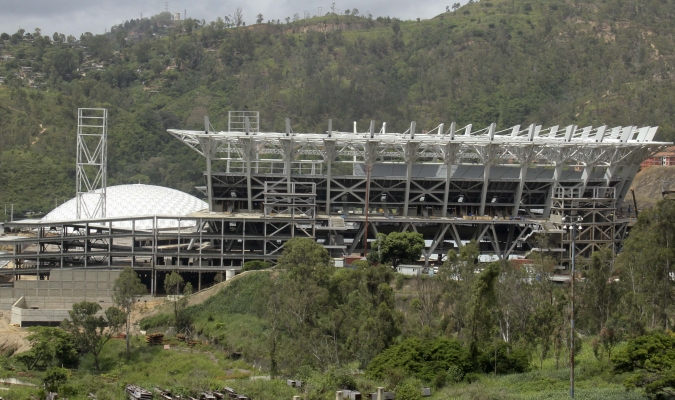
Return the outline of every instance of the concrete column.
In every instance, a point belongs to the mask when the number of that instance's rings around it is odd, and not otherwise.
[[[524,188],[527,172],[528,167],[527,163],[521,164],[520,173],[519,178],[520,176],[520,181],[519,181],[516,194],[514,198],[514,206],[512,212],[513,218],[518,216],[519,207],[522,197],[522,193]]]
[[[550,189],[543,215],[544,218],[550,218],[550,214],[552,202],[552,200],[555,195],[555,189],[559,182],[562,171],[563,166],[561,163],[557,163],[554,170],[553,178]]]
[[[487,162],[486,162],[484,166],[484,170],[483,185],[481,195],[481,203],[480,208],[479,215],[483,216],[485,211],[487,193],[489,181],[490,167],[489,161]]]
[[[384,400],[384,387],[378,387],[377,390],[377,400]]]
[[[210,150],[209,152],[205,152],[206,163],[207,183],[207,196],[209,211],[213,211],[214,207],[213,206],[213,199],[212,176],[212,166]]]
[[[336,391],[336,400],[343,400],[343,392],[341,391]]]
[[[232,279],[235,275],[236,271],[232,269],[227,269],[226,272],[226,280],[228,280]]]

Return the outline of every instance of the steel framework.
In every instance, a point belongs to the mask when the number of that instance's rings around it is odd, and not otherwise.
[[[300,184],[313,184],[316,191],[312,194],[317,215],[314,237],[334,252],[335,256],[357,252],[379,232],[415,230],[424,234],[427,244],[425,260],[436,254],[441,258],[448,249],[460,247],[470,239],[477,239],[485,251],[505,258],[521,247],[534,232],[545,231],[552,233],[555,244],[569,262],[570,237],[561,228],[560,219],[567,214],[580,215],[589,227],[576,241],[578,255],[587,255],[598,247],[608,245],[618,249],[625,234],[628,220],[622,213],[623,201],[642,159],[670,144],[653,141],[658,127],[566,127],[518,126],[498,131],[495,124],[476,130],[470,125],[458,129],[453,121],[447,128],[444,123],[425,133],[416,132],[415,121],[404,133],[387,133],[385,123],[378,132],[373,121],[365,132],[344,132],[334,131],[330,121],[328,131],[319,133],[293,133],[287,120],[285,132],[261,132],[257,129],[234,129],[231,120],[228,132],[214,132],[208,125],[204,131],[171,130],[167,131],[207,159],[205,178],[211,212],[230,214],[265,212],[267,186],[286,187],[286,196],[297,196],[293,188]],[[212,163],[220,161],[223,169],[213,172]],[[232,113],[238,120],[246,118],[243,113]]]
[[[76,183],[77,219],[106,217],[107,158],[107,109],[95,108],[78,108],[76,165]]]
[[[474,131],[471,125],[457,129],[454,123],[424,133],[416,132],[415,122],[404,133],[387,133],[384,124],[378,132],[373,121],[367,132],[338,132],[331,128],[321,133],[293,133],[288,119],[285,132],[260,133],[257,113],[230,113],[244,125],[230,125],[231,131],[216,133],[206,117],[204,131],[168,130],[206,159],[205,190],[210,210],[179,218],[192,226],[159,230],[163,216],[119,218],[89,218],[77,221],[8,223],[9,227],[37,233],[33,236],[0,237],[0,245],[14,249],[7,254],[0,254],[0,260],[13,260],[15,268],[6,272],[23,275],[66,266],[109,267],[128,265],[153,272],[169,269],[212,271],[237,269],[248,259],[276,261],[285,242],[295,237],[310,237],[323,245],[335,257],[369,252],[378,233],[417,231],[425,237],[424,263],[441,262],[447,252],[475,239],[483,254],[505,259],[541,246],[531,239],[538,233],[546,233],[550,239],[545,250],[559,252],[563,266],[570,265],[572,251],[583,258],[604,245],[619,250],[630,221],[622,203],[643,158],[672,144],[653,141],[657,127],[550,127],[533,125],[497,131],[495,125]],[[562,217],[575,216],[583,230],[573,238],[563,227]],[[105,154],[103,141],[86,161]],[[138,221],[152,219],[152,229],[138,229]],[[126,220],[131,229],[115,229],[112,222]],[[105,117],[98,127],[105,137]]]

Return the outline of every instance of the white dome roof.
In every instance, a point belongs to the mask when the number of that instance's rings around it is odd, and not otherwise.
[[[158,186],[139,184],[131,184],[107,187],[106,204],[106,218],[117,218],[147,216],[183,216],[209,208],[207,203],[189,194],[173,189]],[[73,198],[59,206],[42,218],[41,222],[58,221],[72,221],[77,220],[77,199]],[[159,219],[158,228],[178,227],[178,221],[168,219]],[[85,196],[84,200],[89,210],[94,210],[97,196]],[[136,229],[152,229],[152,220],[137,221]],[[113,227],[131,229],[131,222],[113,222]],[[191,221],[181,222],[181,226],[190,226],[195,224]]]

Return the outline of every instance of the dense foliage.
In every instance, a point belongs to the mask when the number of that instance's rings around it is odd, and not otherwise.
[[[660,398],[660,395],[675,396],[675,336],[661,333],[652,333],[629,340],[625,347],[614,357],[614,367],[617,372],[628,372],[632,373],[626,380],[626,386],[630,388],[644,387],[649,395]]]
[[[399,344],[389,348],[374,358],[368,366],[367,373],[374,377],[381,379],[393,374],[401,374],[414,377],[430,383],[437,375],[447,373],[449,369],[457,370],[462,375],[473,370],[467,349],[459,341],[443,338],[423,340],[412,337]]]
[[[194,186],[202,180],[203,159],[166,133],[167,128],[202,129],[205,114],[218,130],[226,127],[228,110],[260,110],[263,130],[283,131],[285,117],[291,117],[294,131],[324,131],[329,117],[336,129],[349,130],[354,120],[364,127],[370,119],[387,122],[388,131],[404,131],[413,119],[422,130],[430,130],[442,121],[485,126],[494,121],[501,128],[534,122],[552,125],[660,125],[659,138],[674,139],[675,97],[671,59],[675,51],[671,24],[675,11],[674,0],[645,1],[497,0],[472,3],[425,21],[399,21],[391,18],[330,14],[316,18],[238,27],[227,20],[170,22],[167,14],[127,22],[102,35],[83,34],[79,39],[22,30],[6,33],[0,53],[14,58],[0,62],[0,133],[0,204],[14,203],[17,216],[29,211],[43,212],[74,195],[75,124],[77,107],[106,107],[110,109],[109,183],[153,183],[196,193]]]

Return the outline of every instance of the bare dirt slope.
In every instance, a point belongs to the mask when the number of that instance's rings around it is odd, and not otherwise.
[[[10,325],[10,312],[3,309],[0,313],[0,352],[5,352],[14,349],[16,353],[24,352],[30,349],[30,345],[26,338],[28,334],[27,330]]]
[[[641,170],[636,176],[633,182],[632,186],[635,190],[636,197],[638,204],[638,209],[640,210],[653,207],[662,197],[662,183],[665,181],[671,181],[671,189],[675,190],[675,166],[652,166]],[[632,198],[628,192],[626,201],[632,202]]]

